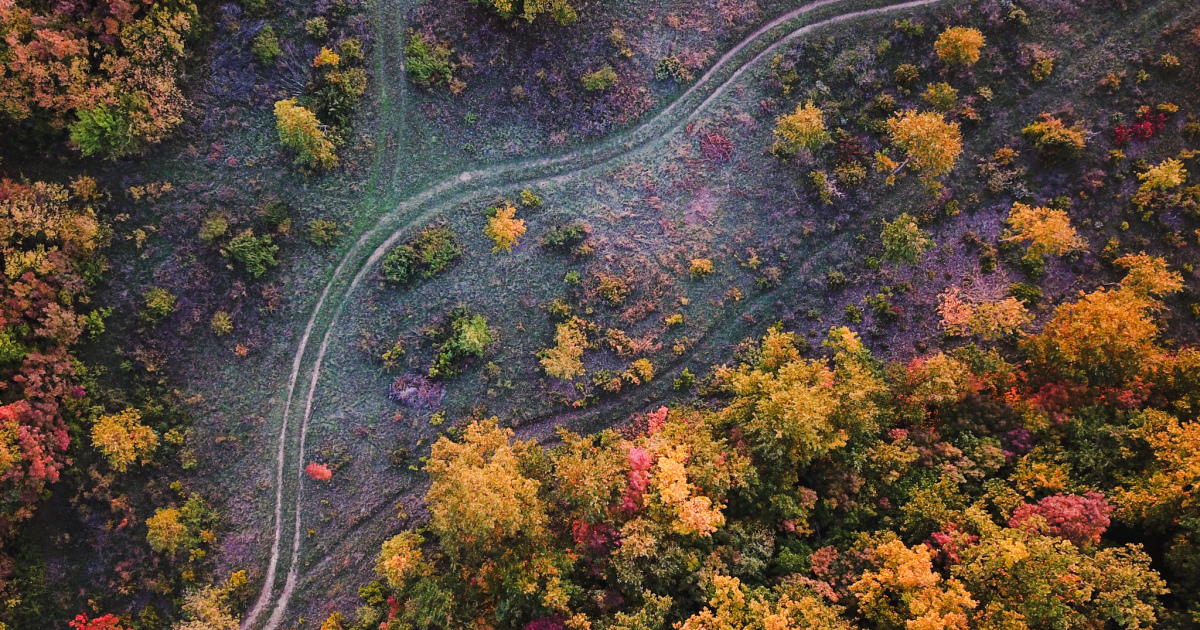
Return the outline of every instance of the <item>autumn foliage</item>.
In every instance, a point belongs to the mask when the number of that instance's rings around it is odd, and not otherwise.
[[[50,5],[21,1],[0,2],[0,87],[0,115],[14,121],[43,120],[51,127],[61,129],[70,125],[72,138],[85,154],[124,155],[135,151],[144,145],[159,142],[181,122],[186,102],[177,83],[181,61],[187,56],[186,42],[199,17],[196,7],[186,0],[167,2],[131,2],[124,0],[106,3],[70,2]]]
[[[297,103],[295,99],[287,99],[276,102],[274,107],[277,130],[282,144],[296,151],[296,164],[303,164],[313,168],[333,168],[338,162],[333,143],[327,138],[315,114]]]

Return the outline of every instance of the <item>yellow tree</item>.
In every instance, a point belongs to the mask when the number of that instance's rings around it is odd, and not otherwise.
[[[1027,256],[1039,257],[1047,254],[1061,256],[1070,252],[1086,249],[1087,243],[1075,232],[1065,211],[1039,207],[1035,208],[1015,201],[1008,217],[1008,224],[1015,234],[1007,240],[1018,241],[1030,241]]]
[[[801,148],[806,148],[814,152],[832,140],[825,126],[822,111],[810,102],[798,106],[794,113],[782,116],[777,119],[777,125],[774,132],[777,139],[775,146],[777,150],[793,153]]]
[[[155,515],[145,521],[148,528],[147,539],[153,549],[158,552],[173,553],[191,539],[187,526],[181,519],[180,510],[174,507],[157,509]]]
[[[935,43],[935,50],[939,58],[946,64],[971,66],[980,59],[980,51],[985,43],[985,39],[981,31],[974,28],[958,27],[952,27],[943,32]]]
[[[851,624],[842,617],[840,608],[829,603],[810,589],[794,581],[785,581],[769,595],[761,589],[746,589],[736,577],[714,575],[710,585],[712,593],[705,608],[676,627],[680,630],[725,630],[748,629],[785,630],[851,630]]]
[[[958,123],[947,123],[940,114],[930,112],[920,113],[910,110],[891,117],[886,123],[891,143],[905,154],[904,159],[899,162],[881,153],[876,154],[877,170],[890,172],[887,182],[893,185],[897,173],[906,167],[916,171],[927,184],[935,186],[933,179],[950,172],[962,151],[962,142]]]
[[[320,128],[320,124],[314,113],[297,103],[295,98],[277,101],[274,108],[277,122],[277,130],[281,143],[297,151],[296,164],[305,164],[311,167],[333,168],[337,163],[334,146]]]
[[[395,589],[402,589],[410,577],[426,572],[427,565],[422,554],[420,547],[424,540],[421,536],[409,530],[400,534],[384,542],[376,564],[376,573],[387,580],[388,584]]]
[[[1146,295],[1162,296],[1180,291],[1183,287],[1184,283],[1181,275],[1168,269],[1166,261],[1160,257],[1150,256],[1144,253],[1136,255],[1126,255],[1114,261],[1115,266],[1128,270],[1127,276],[1121,281],[1121,287]]]
[[[584,373],[584,367],[582,361],[584,351],[587,346],[587,340],[581,322],[574,318],[572,321],[558,324],[556,334],[556,343],[555,347],[545,350],[542,354],[540,362],[549,376],[565,380],[569,380]]]
[[[1060,305],[1041,333],[1027,338],[1022,344],[1032,364],[1050,373],[1093,383],[1124,383],[1141,373],[1162,352],[1154,342],[1159,329],[1152,313],[1161,306],[1150,297],[1128,289],[1110,290],[1100,289],[1092,293],[1083,295],[1077,302]]]
[[[511,444],[512,430],[498,428],[495,418],[489,421],[474,423],[468,427],[461,442],[454,442],[442,436],[434,445],[426,469],[430,475],[431,484],[426,499],[430,515],[430,529],[439,535],[443,548],[453,556],[482,553],[499,542],[519,536],[528,539],[537,538],[545,523],[544,507],[538,496],[539,482],[521,474],[519,463],[519,452],[535,445],[518,442]]]
[[[158,444],[158,437],[152,429],[140,423],[140,414],[136,409],[130,408],[117,414],[103,415],[96,421],[91,433],[93,444],[116,470],[123,472],[127,470],[128,465],[140,458],[144,461],[153,453]]]
[[[1187,180],[1188,173],[1179,160],[1175,159],[1168,159],[1142,173],[1137,175],[1141,183],[1133,198],[1135,205],[1142,207],[1147,205],[1153,200],[1157,193],[1164,192],[1184,184]]]
[[[503,251],[510,252],[512,248],[518,244],[518,239],[527,231],[524,219],[515,219],[516,208],[507,202],[504,206],[496,208],[494,216],[489,218],[484,231],[485,235],[495,242],[493,252]]]
[[[865,571],[849,590],[858,597],[859,608],[864,617],[885,629],[934,630],[968,630],[968,612],[976,607],[977,603],[959,580],[954,578],[946,579],[932,569],[933,549],[920,544],[910,549],[898,540],[892,540],[869,551],[876,567]]]

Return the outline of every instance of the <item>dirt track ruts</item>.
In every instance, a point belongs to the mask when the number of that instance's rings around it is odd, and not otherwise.
[[[295,462],[296,482],[293,514],[294,528],[292,551],[286,581],[262,630],[278,629],[298,580],[298,563],[302,537],[300,510],[304,473],[305,438],[321,367],[334,328],[349,297],[391,246],[414,227],[425,223],[453,204],[444,202],[409,217],[411,211],[425,205],[430,199],[453,193],[455,198],[476,195],[503,178],[503,188],[514,188],[525,182],[568,177],[618,158],[669,134],[706,108],[747,70],[785,43],[808,32],[835,23],[932,4],[941,0],[916,0],[843,13],[787,31],[737,68],[714,88],[703,101],[683,116],[674,112],[712,83],[716,75],[727,71],[735,57],[782,26],[806,14],[830,6],[847,3],[853,0],[821,0],[791,11],[761,27],[723,55],[700,79],[666,108],[638,127],[594,146],[551,157],[522,160],[462,173],[430,186],[397,205],[395,209],[379,217],[372,228],[363,233],[338,264],[313,308],[294,357],[281,421],[276,458],[274,525],[273,543],[263,586],[255,603],[241,624],[242,630],[251,630],[274,596],[283,529],[284,476],[291,406],[310,340],[321,319],[327,303],[339,288],[341,295],[332,314],[325,324],[322,341],[313,360]],[[359,260],[382,232],[388,236],[374,247],[365,260]],[[356,270],[348,283],[345,278],[348,268]]]

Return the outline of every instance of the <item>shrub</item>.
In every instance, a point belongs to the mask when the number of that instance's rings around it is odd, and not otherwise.
[[[102,415],[93,426],[91,433],[92,443],[118,472],[125,472],[130,464],[140,459],[145,463],[158,445],[158,437],[154,431],[140,422],[142,415],[135,409],[129,408],[117,414]]]
[[[445,269],[452,262],[461,255],[462,251],[451,229],[443,224],[426,228],[411,240],[390,250],[383,260],[382,271],[385,280],[399,284],[407,284],[418,278],[428,278]]]
[[[218,213],[207,216],[202,222],[199,235],[202,241],[211,244],[226,233],[228,228],[228,218],[223,214]]]
[[[435,338],[441,341],[438,353],[429,371],[429,378],[443,378],[457,376],[460,372],[462,363],[472,357],[480,357],[493,341],[493,335],[484,317],[480,315],[471,315],[464,307],[457,307],[447,318],[446,322],[435,332]]]
[[[775,128],[776,144],[776,149],[788,153],[793,153],[801,148],[806,148],[813,151],[818,149],[831,141],[831,137],[825,127],[822,111],[810,102],[798,106],[794,113],[779,117]]]
[[[1134,204],[1140,207],[1149,205],[1157,193],[1169,190],[1182,185],[1186,183],[1188,174],[1181,161],[1174,159],[1168,159],[1155,166],[1151,167],[1144,172],[1137,175],[1141,183],[1133,198]]]
[[[363,45],[362,40],[356,37],[353,37],[344,39],[338,43],[338,49],[343,57],[349,62],[357,62],[363,60]]]
[[[921,95],[923,99],[930,103],[936,110],[943,113],[952,111],[955,107],[957,103],[958,91],[948,84],[943,82],[936,84],[929,84],[926,91]]]
[[[1035,61],[1031,66],[1030,70],[1032,78],[1036,82],[1040,82],[1051,75],[1053,69],[1054,57],[1045,57]]]
[[[605,299],[610,305],[615,306],[620,305],[630,293],[630,287],[622,278],[604,273],[597,274],[596,294]]]
[[[980,49],[985,45],[985,39],[981,31],[973,28],[957,27],[952,27],[943,32],[935,43],[935,50],[940,60],[948,64],[970,66],[976,63],[980,57]]]
[[[894,21],[894,28],[906,37],[911,38],[923,37],[925,30],[924,24],[909,18],[904,18],[906,19]]]
[[[140,313],[140,318],[148,323],[155,324],[170,315],[174,310],[178,298],[160,287],[150,287],[143,295],[143,307]]]
[[[1012,283],[1009,287],[1009,295],[1020,301],[1028,307],[1033,307],[1043,299],[1043,292],[1038,286],[1025,283]]]
[[[830,290],[839,290],[844,288],[847,284],[847,278],[843,272],[836,270],[832,270],[827,273],[826,280],[826,287]]]
[[[122,157],[136,152],[140,147],[140,143],[133,129],[133,123],[121,109],[113,110],[104,105],[99,105],[89,110],[76,110],[77,120],[69,126],[70,136],[72,141],[80,150],[84,156],[101,155],[112,158]]]
[[[328,25],[325,17],[315,17],[305,21],[305,29],[309,36],[317,40],[325,40],[328,36]]]
[[[556,226],[547,231],[541,241],[541,246],[545,249],[566,252],[586,239],[590,233],[590,226],[586,223],[577,221],[566,224]]]
[[[405,48],[405,69],[408,74],[417,84],[427,87],[443,84],[453,78],[454,65],[450,61],[453,51],[448,42],[440,41],[432,35],[409,29]]]
[[[671,55],[660,59],[655,68],[655,75],[657,80],[662,81],[669,79],[673,79],[678,82],[686,82],[692,80],[692,75],[690,71],[676,55]]]
[[[585,89],[589,91],[599,91],[606,90],[614,85],[617,80],[617,74],[610,65],[606,65],[598,70],[583,74],[582,81]]]
[[[287,99],[275,102],[275,112],[279,137],[282,144],[297,151],[296,164],[305,164],[311,167],[332,168],[338,163],[332,142],[326,138],[315,115],[309,110],[296,104],[296,99]]]
[[[242,264],[250,275],[255,278],[261,277],[270,268],[278,265],[275,255],[278,251],[278,246],[274,245],[271,237],[267,234],[257,238],[251,230],[246,230],[232,239],[223,250],[224,255],[236,262]]]
[[[322,47],[318,53],[314,58],[312,64],[313,68],[330,67],[337,68],[340,63],[340,56],[328,48]]]
[[[263,66],[271,66],[275,64],[282,53],[280,48],[278,39],[273,29],[270,25],[266,25],[259,30],[252,42],[252,52],[256,60]]]
[[[902,64],[895,69],[894,75],[896,83],[901,87],[905,87],[916,81],[920,74],[920,70],[918,66],[911,64]]]
[[[512,247],[518,245],[518,240],[526,231],[525,221],[521,219],[514,219],[516,210],[510,203],[495,209],[495,215],[489,218],[484,231],[485,235],[494,241],[493,253],[501,251],[511,252]]]
[[[343,234],[336,222],[326,219],[313,219],[308,224],[308,239],[315,244],[328,246],[335,242]]]
[[[533,208],[539,207],[543,205],[543,202],[540,196],[528,189],[523,189],[519,195],[521,204],[526,207]]]
[[[884,228],[881,235],[885,249],[884,257],[889,260],[900,262],[914,263],[926,250],[931,245],[927,234],[919,228],[915,219],[904,212],[891,223],[884,221]]]
[[[700,279],[711,275],[714,271],[714,265],[710,259],[702,258],[691,259],[689,266],[689,272],[692,278]]]
[[[329,481],[332,477],[333,473],[327,466],[314,462],[310,462],[305,469],[305,473],[312,479],[316,481]]]
[[[1038,116],[1037,120],[1022,130],[1023,135],[1031,139],[1040,158],[1047,161],[1052,161],[1072,159],[1078,156],[1085,146],[1086,142],[1082,129],[1078,127],[1067,128],[1061,120],[1043,112]]]
[[[220,337],[231,333],[233,329],[233,324],[231,316],[227,312],[221,311],[217,311],[213,316],[210,322],[211,329],[216,336]]]

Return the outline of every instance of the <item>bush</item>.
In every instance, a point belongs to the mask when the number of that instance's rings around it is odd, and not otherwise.
[[[1031,124],[1022,130],[1023,135],[1031,139],[1040,158],[1047,161],[1069,160],[1078,157],[1086,145],[1086,140],[1081,127],[1067,128],[1061,120],[1043,112],[1038,116],[1037,121]]]
[[[80,110],[76,111],[77,119],[69,128],[71,139],[85,156],[98,155],[115,158],[132,154],[140,148],[140,143],[134,134],[131,119],[120,110],[112,110],[102,104],[90,110]]]
[[[832,140],[825,126],[822,111],[810,102],[798,106],[794,113],[778,117],[775,131],[776,141],[775,150],[787,153],[793,153],[804,147],[814,152]]]
[[[952,27],[943,32],[935,43],[935,50],[939,58],[944,62],[951,65],[960,65],[971,66],[980,59],[980,49],[985,45],[985,38],[979,29],[959,27]]]
[[[168,316],[174,311],[177,299],[174,295],[161,288],[151,286],[143,295],[143,307],[140,313],[140,318],[151,324],[155,324]]]
[[[533,208],[539,207],[543,205],[543,202],[540,196],[528,189],[523,189],[519,195],[521,204],[526,207]]]
[[[948,84],[943,82],[936,84],[929,84],[926,91],[921,95],[923,99],[930,103],[936,110],[943,113],[952,111],[955,107],[957,103],[958,91]]]
[[[211,214],[203,220],[201,226],[199,235],[202,241],[211,244],[226,233],[228,228],[228,218],[223,214]]]
[[[444,225],[428,227],[411,240],[390,250],[383,260],[382,273],[386,280],[399,284],[407,284],[418,278],[428,278],[445,269],[452,262],[461,255],[462,251],[450,228]]]
[[[305,29],[309,36],[319,41],[324,40],[328,37],[328,24],[324,17],[315,17],[305,22]]]
[[[252,230],[246,230],[232,239],[223,251],[224,255],[236,262],[242,264],[250,275],[255,278],[261,277],[270,268],[278,265],[275,255],[278,251],[278,246],[274,245],[271,236],[265,235],[256,238]]]
[[[534,21],[540,14],[548,14],[559,24],[564,26],[575,22],[578,16],[576,11],[567,0],[547,0],[516,2],[512,0],[472,0],[473,4],[491,9],[504,19],[522,18],[529,22]]]
[[[231,316],[227,312],[219,311],[213,315],[210,324],[211,329],[216,336],[220,337],[231,333],[233,329],[233,324]]]
[[[141,416],[137,409],[130,408],[116,414],[102,415],[93,426],[91,433],[92,443],[104,456],[113,468],[124,473],[129,465],[140,459],[143,463],[147,462],[158,445],[158,436],[153,430],[141,423]]]
[[[547,231],[541,241],[541,247],[550,250],[566,252],[586,239],[590,233],[590,226],[586,223],[577,221],[570,223],[556,226]]]
[[[670,55],[659,60],[655,68],[655,75],[657,80],[663,81],[669,79],[673,79],[678,82],[686,82],[692,80],[692,75],[690,71],[676,55]]]
[[[308,239],[315,244],[328,246],[335,242],[343,234],[336,222],[326,219],[314,219],[308,223]]]
[[[830,290],[836,291],[845,288],[848,282],[847,278],[843,272],[836,270],[832,270],[827,273],[826,280],[826,287]]]
[[[692,278],[698,279],[706,277],[710,275],[714,272],[714,265],[710,259],[700,258],[690,260],[689,271]]]
[[[280,48],[278,39],[273,29],[269,24],[260,29],[253,39],[252,46],[252,52],[256,60],[263,66],[271,66],[275,64],[282,53]]]
[[[1009,295],[1031,308],[1043,299],[1043,292],[1038,286],[1025,283],[1012,283],[1009,287]]]
[[[333,168],[338,163],[332,142],[326,138],[315,115],[307,109],[296,104],[296,99],[287,99],[275,102],[275,113],[277,121],[277,129],[281,143],[297,151],[296,164],[305,164],[311,167]]]
[[[894,75],[896,83],[902,87],[908,86],[919,78],[920,70],[917,65],[909,64],[902,64],[896,68]]]
[[[460,372],[462,363],[472,357],[481,357],[486,349],[493,341],[493,335],[484,317],[480,315],[472,315],[463,307],[456,307],[446,319],[445,323],[435,332],[435,339],[441,342],[437,355],[429,371],[429,378],[441,378],[457,376]]]
[[[914,263],[930,245],[928,234],[921,230],[914,219],[905,212],[890,223],[884,220],[884,228],[881,235],[885,248],[884,257],[889,260],[900,262]]]
[[[606,90],[614,85],[617,79],[617,74],[610,65],[606,65],[600,69],[592,72],[586,73],[582,76],[582,81],[586,90],[591,91],[599,91]]]
[[[440,41],[432,35],[410,29],[404,50],[405,58],[405,70],[413,81],[422,86],[430,87],[447,82],[453,77],[454,66],[450,61],[453,51],[448,42]]]

